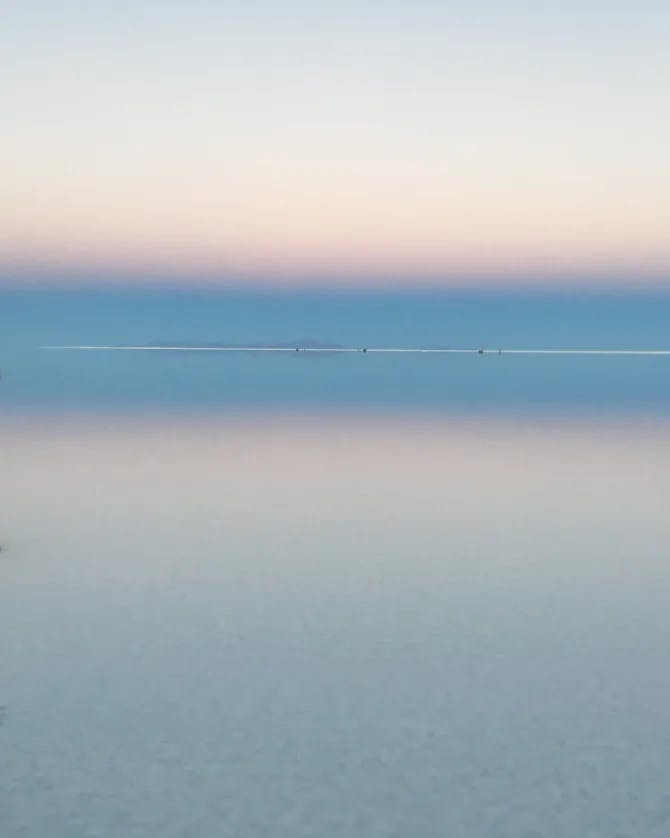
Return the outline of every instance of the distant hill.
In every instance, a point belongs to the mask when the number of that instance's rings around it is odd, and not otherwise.
[[[310,338],[302,338],[290,342],[280,341],[271,342],[249,341],[243,343],[220,340],[213,341],[209,340],[186,341],[182,340],[168,340],[152,341],[142,346],[168,349],[170,348],[181,349],[195,346],[214,349],[228,349],[232,350],[253,348],[264,349],[308,349],[312,350],[327,349],[342,349],[344,345]],[[308,354],[312,356],[319,353],[313,351]]]

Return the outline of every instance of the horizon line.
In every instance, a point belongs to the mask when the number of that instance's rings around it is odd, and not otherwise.
[[[131,345],[45,345],[38,347],[43,350],[114,351],[168,351],[199,352],[238,352],[255,353],[262,352],[335,354],[339,353],[370,354],[443,354],[546,355],[594,355],[625,356],[670,356],[670,349],[581,349],[577,348],[555,349],[534,348],[530,349],[500,348],[466,348],[376,347],[311,347],[297,346],[293,347],[239,346],[153,346]]]
[[[101,268],[11,265],[0,265],[0,287],[107,288],[125,288],[218,291],[267,290],[276,292],[324,290],[339,291],[433,291],[576,290],[599,291],[670,290],[670,264],[652,268],[634,267],[589,269],[543,268],[524,268],[495,271],[444,270],[440,271],[346,271],[246,272],[169,270],[145,268],[118,270]]]

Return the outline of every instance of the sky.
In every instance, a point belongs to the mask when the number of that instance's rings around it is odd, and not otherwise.
[[[344,283],[367,286],[387,283],[484,284],[522,280],[541,285],[595,281],[618,285],[667,284],[670,277],[670,166],[667,148],[670,125],[670,6],[660,0],[556,0],[369,2],[178,0],[24,0],[3,6],[0,38],[3,138],[0,154],[0,276],[88,277],[109,280],[139,277],[197,282]]]

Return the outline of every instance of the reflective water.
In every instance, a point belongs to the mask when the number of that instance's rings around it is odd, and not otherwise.
[[[0,731],[0,821],[6,838],[197,836],[448,836],[512,838],[523,836],[666,836],[670,820],[668,731],[670,727],[668,516],[669,428],[664,419],[516,419],[347,415],[248,415],[233,421],[218,414],[170,420],[156,413],[24,416],[2,424],[3,489],[0,566],[0,703],[7,707]]]
[[[670,349],[670,295],[646,293],[430,292],[242,292],[212,293],[171,290],[0,289],[0,363],[4,374],[0,394],[0,408],[7,410],[154,409],[176,411],[257,409],[417,411],[570,415],[626,413],[670,415],[670,357],[458,356],[318,356],[311,355],[259,356],[194,353],[58,353],[39,350],[43,344],[120,344],[221,341],[228,343],[289,342],[307,338],[355,346],[401,346],[444,345],[456,347]]]

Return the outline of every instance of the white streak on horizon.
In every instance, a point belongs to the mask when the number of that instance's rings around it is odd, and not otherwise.
[[[500,355],[504,354],[525,355],[598,355],[621,356],[670,356],[670,349],[546,349],[458,348],[370,347],[261,347],[243,346],[239,347],[197,346],[85,345],[49,345],[39,347],[46,350],[117,351],[166,351],[197,352],[238,352],[323,353],[432,354],[491,354]]]

